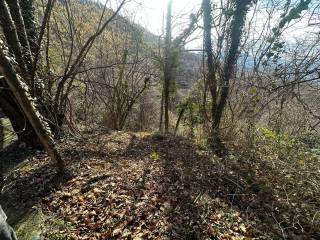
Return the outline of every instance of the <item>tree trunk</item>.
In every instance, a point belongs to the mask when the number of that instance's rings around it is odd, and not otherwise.
[[[19,0],[20,5],[23,18],[25,27],[27,34],[28,39],[32,54],[33,55],[35,55],[35,53],[38,47],[37,41],[38,37],[37,31],[36,29],[37,25],[36,24],[34,14],[35,16],[35,10],[33,4],[33,0]]]
[[[176,123],[175,130],[175,135],[176,135],[181,121],[184,114],[187,106],[183,106],[181,110],[179,112],[178,118]]]
[[[163,133],[163,120],[164,104],[164,91],[162,90],[161,98],[160,107],[160,116],[159,131],[161,133]]]
[[[236,6],[233,19],[231,24],[231,28],[230,37],[231,42],[224,66],[222,80],[222,87],[220,96],[220,100],[217,107],[213,121],[213,129],[218,129],[219,128],[223,112],[229,95],[230,79],[234,71],[235,65],[238,57],[238,53],[241,40],[242,32],[243,28],[245,24],[246,16],[249,8],[249,4],[251,4],[252,0],[236,0]]]
[[[2,46],[0,53],[0,70],[3,74],[5,78],[7,84],[9,88],[13,94],[15,99],[32,126],[45,150],[47,151],[52,160],[56,162],[57,170],[59,173],[63,173],[64,169],[64,163],[59,154],[56,148],[48,126],[42,119],[42,117],[38,111],[34,107],[30,96],[28,92],[27,86],[20,80],[8,58],[6,49]]]
[[[164,120],[165,126],[165,134],[169,134],[169,111],[170,91],[170,87],[172,80],[172,61],[171,57],[172,31],[172,0],[170,0],[168,3],[166,22],[166,27],[165,48],[165,52],[164,73],[164,114],[165,122]]]
[[[22,15],[21,9],[18,0],[9,0],[11,1],[7,1],[7,3],[9,7],[12,19],[13,19],[14,23],[20,43],[22,48],[21,48],[23,55],[28,71],[29,75],[31,74],[32,66],[33,62],[32,57],[30,46],[23,18]]]
[[[221,88],[219,92],[218,90],[216,76],[215,77],[216,71],[213,60],[212,42],[211,35],[212,24],[211,5],[211,0],[203,0],[202,4],[204,15],[203,19],[204,23],[204,37],[205,51],[207,55],[207,59],[208,71],[207,80],[209,83],[212,100],[212,130],[210,140],[213,149],[220,154],[224,152],[225,148],[222,143],[219,129],[223,113],[229,94],[229,85],[230,79],[234,71],[234,67],[236,63],[238,55],[238,50],[240,45],[242,30],[245,24],[246,15],[252,0],[235,0],[235,9],[233,19],[230,28],[230,47],[226,55],[226,59],[224,64]]]
[[[216,116],[218,91],[216,73],[216,68],[214,64],[213,54],[212,41],[212,36],[211,38],[212,30],[212,20],[213,22],[211,7],[211,0],[203,0],[202,6],[203,8],[203,12],[204,34],[204,46],[206,55],[206,59],[208,71],[206,75],[206,82],[208,83],[212,100],[211,108],[211,112],[212,124],[210,136],[208,140],[211,148],[219,155],[223,155],[225,149],[221,141],[219,130],[216,126],[214,120]]]
[[[214,119],[216,110],[217,102],[217,91],[218,91],[217,87],[216,70],[213,59],[212,38],[211,39],[212,20],[213,22],[211,7],[211,0],[203,0],[203,8],[204,36],[204,46],[206,55],[206,59],[208,71],[206,75],[206,81],[205,85],[208,82],[212,100],[211,113],[213,119]]]
[[[8,45],[10,52],[14,55],[15,59],[19,65],[19,68],[21,72],[22,76],[27,83],[31,82],[29,77],[30,77],[28,69],[25,60],[22,50],[22,48],[14,22],[11,16],[9,8],[5,0],[0,0],[0,21],[6,42]]]
[[[4,134],[4,130],[3,123],[1,117],[0,118],[0,157],[1,155],[1,151],[3,150],[4,144],[4,138],[5,138]]]

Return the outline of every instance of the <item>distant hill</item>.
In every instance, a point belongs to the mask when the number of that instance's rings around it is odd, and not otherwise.
[[[192,87],[192,85],[202,77],[201,68],[202,62],[202,58],[201,54],[193,52],[182,52],[176,77],[177,87],[183,89],[188,89]]]

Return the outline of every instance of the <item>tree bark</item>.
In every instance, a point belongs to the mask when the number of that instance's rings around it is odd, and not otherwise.
[[[159,132],[162,133],[163,133],[163,120],[164,104],[164,92],[162,89],[161,93],[162,91],[161,95],[160,108],[160,117],[159,128]]]
[[[4,145],[4,138],[5,138],[4,134],[4,130],[3,123],[1,117],[0,118],[0,157],[1,155],[1,150],[3,149]]]
[[[213,121],[213,128],[217,129],[219,128],[222,116],[229,94],[229,87],[230,79],[234,71],[235,66],[238,56],[239,47],[240,45],[243,27],[244,27],[247,13],[249,9],[249,5],[251,4],[252,0],[237,0],[235,4],[236,4],[234,15],[231,25],[230,39],[231,41],[230,47],[227,55],[225,65],[224,63],[222,82],[222,87],[220,96],[220,100],[217,107]]]
[[[10,52],[14,55],[15,59],[19,65],[19,68],[21,72],[22,76],[27,83],[31,81],[30,80],[26,63],[24,59],[25,59],[22,51],[22,47],[20,43],[16,27],[15,26],[14,22],[11,16],[9,8],[5,0],[0,0],[0,20],[1,26],[3,30],[4,36],[9,48]]]
[[[203,0],[202,7],[203,7],[203,11],[204,33],[204,46],[206,55],[206,59],[208,71],[206,75],[206,81],[209,85],[212,100],[211,113],[212,119],[214,119],[216,114],[217,100],[217,93],[218,89],[217,88],[216,69],[214,65],[213,56],[212,39],[211,35],[212,33],[211,28],[212,30],[212,22],[213,20],[212,15],[211,4],[211,0]]]
[[[172,58],[171,54],[172,48],[171,50],[172,40],[172,0],[169,0],[167,9],[166,26],[165,47],[165,51],[164,72],[164,118],[165,134],[169,134],[169,111],[170,91],[170,87],[172,80]]]
[[[38,36],[37,31],[37,27],[35,19],[35,10],[33,4],[33,0],[19,0],[20,5],[26,31],[31,51],[33,56],[34,56],[36,51],[39,46],[37,42]]]
[[[204,39],[205,51],[207,59],[207,63],[208,71],[206,80],[210,87],[210,91],[212,99],[212,106],[211,110],[212,120],[212,124],[211,135],[209,139],[212,148],[221,156],[225,151],[225,148],[221,140],[219,127],[221,122],[222,116],[229,94],[230,79],[234,71],[234,69],[238,56],[238,51],[240,44],[243,27],[244,27],[247,13],[252,0],[235,0],[235,9],[233,19],[230,28],[230,46],[226,55],[226,59],[224,64],[222,78],[221,89],[218,89],[216,75],[216,66],[214,66],[211,34],[212,25],[211,0],[203,0],[202,4],[203,10],[204,32]]]
[[[9,0],[11,1],[7,1],[7,3],[9,7],[12,19],[13,19],[14,23],[20,43],[22,48],[21,49],[23,54],[24,60],[26,64],[29,75],[31,75],[31,72],[33,63],[31,51],[29,42],[26,30],[25,25],[20,6],[18,0]]]

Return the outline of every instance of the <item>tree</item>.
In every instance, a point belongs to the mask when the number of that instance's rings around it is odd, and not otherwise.
[[[173,69],[172,68],[172,63],[173,61],[171,53],[172,49],[172,5],[173,1],[169,0],[167,8],[166,25],[165,43],[164,64],[164,80],[163,91],[164,97],[163,95],[164,103],[164,116],[165,133],[168,134],[169,132],[169,109],[170,91],[170,87],[172,80]]]
[[[148,52],[143,41],[144,30],[138,29],[130,22],[118,22],[122,25],[120,30],[115,29],[106,31],[104,41],[98,41],[97,48],[99,56],[93,64],[104,67],[94,68],[82,75],[81,80],[88,90],[86,98],[94,98],[96,103],[95,105],[103,117],[103,126],[114,130],[123,130],[127,122],[128,117],[132,112],[134,106],[141,96],[149,87],[151,83],[151,77],[153,69],[152,63],[152,59],[148,56]],[[91,109],[85,109],[86,112]]]
[[[71,2],[67,0],[64,5],[66,13],[67,19],[67,23],[69,30],[71,42],[70,47],[69,55],[65,56],[67,60],[66,64],[63,69],[63,73],[61,77],[58,78],[56,92],[53,101],[53,112],[56,113],[57,122],[62,123],[65,116],[66,107],[67,103],[67,99],[69,95],[71,87],[83,64],[88,54],[92,48],[96,40],[104,31],[111,23],[116,17],[120,11],[127,1],[128,0],[122,0],[116,10],[111,12],[108,16],[107,13],[110,13],[107,7],[107,0],[104,6],[100,17],[99,22],[94,32],[86,38],[81,48],[76,51],[74,50],[75,44],[75,30],[73,25],[74,21],[73,16],[70,11],[70,6]],[[105,19],[105,15],[108,17]]]
[[[0,16],[0,22],[9,51],[14,57],[19,66],[19,73],[25,83],[30,84],[31,80],[30,76],[32,61],[30,49],[24,27],[23,19],[20,7],[18,1],[10,1],[11,10],[6,1],[2,0],[0,2],[0,10],[2,14]],[[12,93],[7,88],[3,88],[2,93],[3,98],[0,105],[4,112],[9,118],[15,131],[18,133],[19,140],[25,142],[33,147],[38,145],[33,139],[37,138],[35,133],[32,129],[30,123],[25,119],[24,115],[17,106],[14,100]],[[0,85],[4,87],[4,82],[0,80]],[[14,20],[11,16],[14,15]]]
[[[164,116],[165,134],[169,134],[169,116],[170,98],[170,94],[171,86],[173,85],[175,76],[175,70],[178,64],[177,62],[182,49],[185,44],[187,40],[190,36],[197,28],[198,17],[200,16],[200,11],[196,14],[190,14],[190,23],[178,36],[173,39],[172,36],[172,6],[173,0],[169,0],[167,7],[166,26],[164,53],[163,70],[163,76],[164,80],[163,85],[163,94],[161,102],[161,108],[164,107]],[[162,131],[162,115],[161,113],[160,126],[160,131]],[[161,111],[162,114],[162,108]]]
[[[208,69],[207,78],[208,83],[209,83],[212,100],[212,131],[210,140],[213,148],[219,152],[224,149],[221,143],[219,128],[223,112],[224,111],[229,93],[230,79],[234,71],[234,67],[237,60],[240,43],[242,34],[242,30],[245,24],[246,17],[249,7],[253,0],[233,0],[234,6],[233,18],[229,27],[230,31],[229,38],[230,43],[229,48],[226,53],[225,61],[222,70],[222,77],[218,88],[218,84],[216,76],[216,72],[217,66],[214,66],[212,45],[211,32],[212,25],[211,0],[203,0],[203,4],[204,38],[205,49]]]
[[[47,119],[54,134],[56,137],[60,132],[60,128],[65,115],[67,100],[72,84],[95,41],[112,21],[116,17],[126,0],[121,1],[118,7],[114,12],[107,10],[106,3],[103,9],[95,31],[87,38],[85,42],[78,51],[74,51],[74,41],[72,41],[72,48],[68,56],[69,62],[60,67],[65,70],[57,82],[57,86],[53,92],[53,80],[48,83],[43,80],[48,77],[41,72],[41,46],[47,27],[47,40],[46,51],[47,69],[46,73],[51,75],[49,52],[50,22],[51,17],[56,1],[50,0],[43,6],[43,17],[38,33],[35,29],[34,24],[34,11],[32,1],[21,1],[15,0],[11,1],[1,0],[0,3],[0,22],[4,35],[5,42],[18,65],[16,70],[23,82],[27,84],[30,93],[37,101],[37,107],[41,114]],[[0,103],[1,108],[3,108],[19,137],[19,140],[29,143],[35,143],[31,140],[38,139],[28,120],[16,105],[13,94],[4,87],[3,93],[10,97]],[[67,13],[67,25],[70,26],[71,34],[74,34],[72,14],[70,11],[70,1],[66,0],[63,5]],[[113,12],[105,19],[106,12]],[[44,86],[49,86],[47,92]],[[1,81],[0,84],[6,84]],[[36,144],[30,146],[36,147]]]

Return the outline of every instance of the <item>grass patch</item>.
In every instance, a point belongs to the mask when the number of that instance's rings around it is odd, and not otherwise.
[[[4,148],[8,146],[13,143],[13,142],[17,140],[17,137],[13,130],[13,129],[9,120],[10,119],[4,118],[2,119],[0,119],[0,125],[2,125],[3,129],[3,134],[2,139],[0,135],[0,142],[1,140],[2,144],[0,144],[0,147]]]
[[[36,240],[40,239],[41,231],[42,233],[43,221],[44,218],[42,213],[40,210],[36,210],[29,213],[18,223],[14,226],[18,239],[23,240]]]

